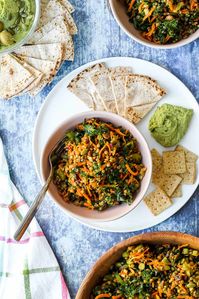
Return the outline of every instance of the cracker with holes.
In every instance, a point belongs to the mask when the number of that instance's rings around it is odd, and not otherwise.
[[[157,188],[146,196],[144,200],[146,204],[151,211],[155,216],[158,215],[172,205],[172,203],[171,199],[167,196],[165,192],[159,188]]]
[[[153,168],[152,171],[152,181],[153,183],[155,179],[159,174],[161,171],[162,173],[162,157],[159,152],[155,149],[152,149],[151,151]]]
[[[180,145],[177,145],[175,149],[175,151],[182,151],[186,154],[185,155],[186,162],[196,162],[198,158],[198,156],[194,153],[190,151],[186,148]]]
[[[187,171],[184,173],[179,175],[181,176],[183,180],[182,182],[185,184],[194,184],[196,179],[196,163],[194,162],[188,162],[186,163]]]
[[[175,191],[177,187],[178,187],[182,180],[182,178],[178,175],[172,174],[174,175],[166,175],[162,172],[163,173],[159,173],[159,175],[154,177],[153,182],[156,186],[160,187],[168,196],[171,196]]]
[[[163,169],[165,174],[181,174],[186,172],[186,166],[185,153],[182,151],[165,151],[167,152],[163,152]]]
[[[182,197],[183,193],[182,195],[182,183],[180,183],[173,193],[172,192],[171,198],[178,198]]]

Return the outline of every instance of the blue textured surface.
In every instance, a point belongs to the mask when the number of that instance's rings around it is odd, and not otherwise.
[[[79,33],[75,38],[75,59],[74,63],[65,63],[62,67],[57,76],[50,86],[35,98],[25,96],[7,101],[0,101],[0,135],[3,140],[11,174],[12,179],[29,204],[30,204],[41,187],[36,175],[33,164],[31,151],[33,127],[35,122],[36,116],[47,95],[54,85],[68,73],[74,69],[89,61],[105,57],[118,56],[127,56],[140,58],[148,60],[158,64],[168,69],[185,83],[199,102],[199,41],[195,41],[189,45],[176,49],[170,50],[157,50],[148,48],[135,43],[121,31],[112,16],[105,0],[73,0],[72,3],[77,7],[74,16],[79,29]],[[72,298],[74,298],[80,284],[87,271],[100,255],[117,242],[134,235],[133,233],[123,234],[100,232],[86,227],[69,218],[55,205],[51,199],[46,198],[40,210],[36,216],[45,234],[57,257],[68,285]],[[199,236],[199,205],[198,200],[199,194],[198,189],[194,195],[185,206],[175,215],[163,223],[147,231],[176,230]]]

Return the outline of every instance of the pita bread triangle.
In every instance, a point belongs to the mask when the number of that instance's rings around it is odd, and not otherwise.
[[[149,103],[151,104],[146,104],[138,106],[132,107],[128,107],[126,113],[126,118],[135,124],[136,124],[144,118],[156,104],[157,103]]]
[[[53,19],[49,22],[43,26],[36,30],[29,42],[29,44],[41,44],[62,43],[64,47],[63,59],[66,60],[73,60],[74,58],[74,49],[73,40],[71,34],[69,33],[67,24],[63,16],[59,16],[59,17]]]
[[[91,80],[90,81],[90,76],[94,75],[95,73],[104,69],[106,69],[104,64],[99,63],[92,66],[86,69],[81,72],[69,83],[68,88],[72,93],[73,93],[81,100],[90,108],[96,110],[104,110],[104,107],[102,103],[100,98],[96,95],[95,88]]]
[[[110,78],[111,80],[114,97],[115,97],[116,111],[119,115],[124,116],[125,112],[126,94],[126,86],[127,76],[131,71],[132,73],[132,69],[128,67],[117,67],[113,68],[110,68],[109,71]]]
[[[35,76],[22,65],[12,56],[10,55],[6,55],[1,58],[0,59],[0,98],[7,99],[8,99],[18,94],[23,90],[35,80]]]
[[[61,4],[58,0],[50,0],[47,4],[42,6],[42,11],[39,26],[38,26],[39,28],[49,22],[53,19],[59,16],[64,16],[65,19],[68,25],[70,34],[74,35],[75,34],[77,33],[77,27],[70,13],[65,6]]]
[[[156,102],[157,102],[161,99],[164,94],[165,96],[165,91],[153,80],[150,77],[141,75],[134,74],[130,74],[127,79],[126,88],[127,95],[126,102],[127,107],[133,107],[151,103]]]

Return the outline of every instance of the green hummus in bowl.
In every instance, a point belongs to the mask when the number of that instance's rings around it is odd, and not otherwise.
[[[19,47],[27,42],[30,37],[35,30],[39,19],[40,7],[40,0],[0,0],[0,54],[8,53]]]

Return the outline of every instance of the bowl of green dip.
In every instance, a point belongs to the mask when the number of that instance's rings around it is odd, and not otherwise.
[[[0,55],[2,54],[9,53],[13,51],[21,46],[26,43],[31,36],[35,30],[38,23],[39,18],[40,14],[40,0],[15,0],[13,4],[13,0],[0,0]]]

